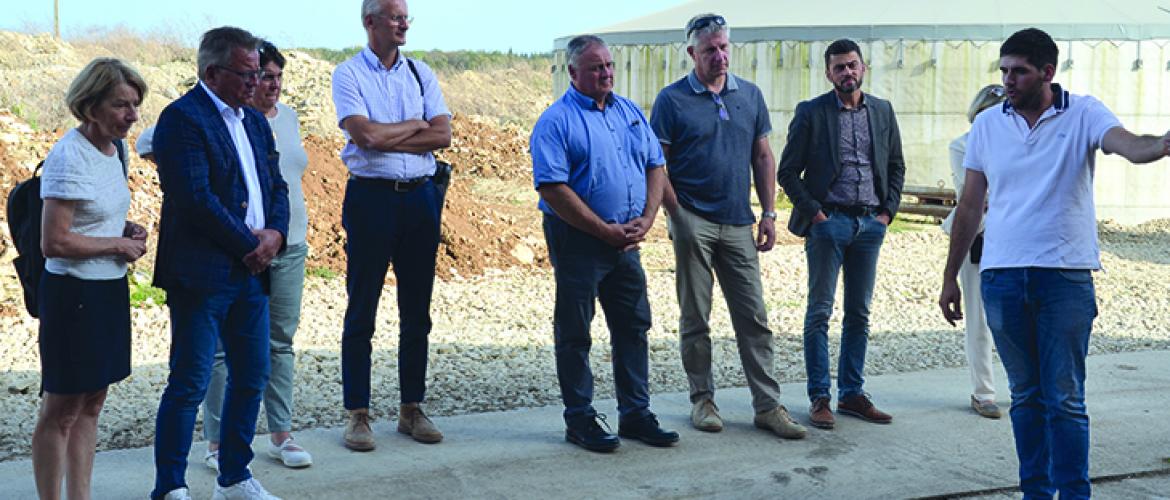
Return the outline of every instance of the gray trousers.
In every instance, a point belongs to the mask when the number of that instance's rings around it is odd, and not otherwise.
[[[293,405],[293,387],[295,356],[293,348],[293,337],[299,324],[308,244],[303,242],[288,247],[272,261],[269,269],[271,288],[269,299],[270,329],[270,351],[271,371],[263,402],[267,418],[269,432],[290,431]],[[210,382],[203,404],[203,434],[207,441],[220,442],[220,413],[222,408],[227,375],[223,349],[219,346],[216,353]]]
[[[669,226],[676,258],[676,276],[677,294],[680,307],[680,346],[682,362],[689,382],[692,403],[714,396],[715,387],[713,375],[709,319],[712,301],[713,278],[718,277],[728,307],[745,376],[753,398],[753,407],[757,413],[772,410],[779,405],[779,386],[774,376],[773,334],[768,327],[760,274],[759,262],[751,225],[730,225],[713,223],[681,206],[669,219]]]

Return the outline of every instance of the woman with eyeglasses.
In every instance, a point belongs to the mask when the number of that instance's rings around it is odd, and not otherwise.
[[[980,289],[979,263],[982,250],[982,220],[979,232],[971,249],[960,268],[959,279],[963,288],[963,306],[967,313],[965,317],[965,349],[969,364],[974,391],[970,397],[970,405],[973,411],[984,418],[1001,419],[1002,413],[995,400],[996,395],[992,365],[992,354],[993,340],[986,320]],[[950,143],[950,161],[956,193],[956,205],[963,191],[966,172],[962,165],[966,153],[967,132]],[[998,84],[992,84],[984,87],[977,93],[970,106],[967,115],[971,124],[979,113],[1002,102],[1004,98],[1004,87]],[[941,226],[949,235],[955,214],[953,209]]]
[[[279,101],[286,59],[273,44],[264,41],[259,50],[261,77],[249,105],[266,116],[275,137],[281,174],[288,185],[290,219],[286,249],[272,260],[269,270],[271,287],[269,299],[270,351],[271,373],[263,401],[267,416],[271,442],[267,454],[291,469],[312,465],[311,455],[292,438],[291,431],[293,402],[294,362],[293,338],[299,323],[307,252],[307,214],[301,180],[308,164],[308,156],[302,145],[297,115],[294,110]],[[222,349],[216,354],[211,381],[204,402],[204,437],[209,442],[204,464],[218,471],[219,426],[227,373]]]
[[[43,398],[32,440],[33,469],[38,493],[42,499],[61,499],[62,479],[69,499],[88,499],[97,438],[97,423],[110,385],[126,378],[131,373],[131,326],[127,266],[145,254],[146,229],[126,219],[130,204],[123,139],[138,120],[138,110],[148,87],[136,71],[118,59],[101,58],[91,61],[72,82],[65,96],[68,109],[82,124],[64,134],[45,158],[41,180],[43,212],[41,247],[46,259],[38,294],[39,338]]]

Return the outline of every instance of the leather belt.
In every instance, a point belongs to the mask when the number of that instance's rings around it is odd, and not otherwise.
[[[362,177],[350,174],[350,180],[392,189],[397,192],[403,193],[412,191],[424,185],[432,179],[432,176],[427,176],[410,179],[401,180],[380,178]]]
[[[828,203],[824,203],[822,206],[822,211],[826,212],[833,212],[853,216],[861,216],[873,214],[877,209],[877,207],[865,205],[839,205]]]

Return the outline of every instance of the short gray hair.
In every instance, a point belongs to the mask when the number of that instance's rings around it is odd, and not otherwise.
[[[576,62],[580,55],[588,49],[595,45],[599,45],[608,48],[603,39],[595,35],[580,35],[571,39],[568,43],[566,50],[566,59],[569,66],[576,67]]]
[[[213,66],[228,66],[231,62],[232,51],[238,47],[250,51],[257,51],[263,41],[247,31],[236,27],[226,26],[210,30],[203,35],[197,53],[197,63],[198,75],[200,79],[205,79],[207,75],[207,69]]]
[[[361,16],[363,21],[363,23],[366,16],[381,14],[382,12],[381,0],[363,0]]]
[[[705,27],[693,31],[689,34],[687,42],[689,47],[696,47],[701,36],[723,32],[730,40],[731,32],[730,28],[727,24],[722,25],[712,22]],[[717,16],[715,13],[703,13],[693,17],[688,21],[687,26],[690,26],[695,21],[702,18]]]

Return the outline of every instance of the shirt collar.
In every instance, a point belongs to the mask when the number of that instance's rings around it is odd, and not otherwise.
[[[574,85],[570,83],[570,86],[566,94],[577,104],[581,107],[587,109],[596,109],[596,103],[593,98],[582,93],[576,89]],[[614,93],[611,91],[605,98],[606,105],[609,106],[615,102]]]
[[[233,109],[224,102],[200,79],[199,84],[208,95],[216,107],[218,112],[223,116],[230,115],[240,120],[244,119],[244,113],[242,109]]]
[[[367,45],[360,53],[364,61],[371,70],[381,70],[394,71],[400,68],[404,61],[405,57],[403,53],[399,50],[398,56],[395,62],[391,68],[385,68],[377,54]]]
[[[836,101],[838,111],[839,110],[845,110],[846,106],[845,105],[836,92],[832,92]],[[868,106],[865,101],[865,95],[862,91],[859,101],[859,103],[856,109],[864,108]]]
[[[1069,102],[1069,92],[1065,90],[1057,83],[1052,83],[1050,86],[1053,93],[1053,105],[1048,109],[1056,111],[1054,113],[1062,113],[1068,108]],[[1012,105],[1010,99],[1005,99],[1001,109],[1004,114],[1016,114]]]
[[[710,91],[698,78],[694,70],[687,74],[687,81],[694,93],[699,94]],[[729,71],[726,76],[724,90],[729,91],[734,91],[738,90],[738,86],[737,79]]]

